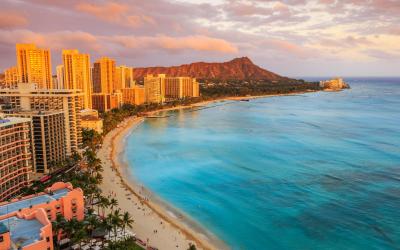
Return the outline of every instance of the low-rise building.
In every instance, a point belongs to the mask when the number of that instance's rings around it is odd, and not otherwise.
[[[55,221],[58,215],[62,216],[67,220],[75,219],[79,221],[84,220],[84,200],[83,191],[79,188],[74,189],[70,183],[57,182],[45,190],[45,192],[24,197],[20,199],[16,199],[6,202],[0,203],[0,239],[4,239],[0,243],[0,249],[11,249],[32,250],[53,249],[53,235],[51,221]]]
[[[71,183],[57,182],[45,190],[45,192],[24,197],[20,199],[14,199],[8,202],[0,203],[0,220],[5,218],[10,214],[15,214],[22,211],[23,212],[27,210],[32,211],[39,208],[43,208],[45,210],[47,218],[51,221],[56,220],[57,215],[62,215],[67,220],[74,218],[80,221],[84,219],[84,200],[83,191],[79,188],[74,189]]]
[[[103,121],[102,119],[95,116],[82,116],[82,118],[81,125],[83,129],[90,129],[94,130],[100,134],[104,133],[103,132]]]
[[[0,249],[8,250],[12,249],[25,250],[50,250],[54,249],[53,244],[52,224],[47,217],[44,209],[37,209],[33,211],[18,212],[14,214],[8,214],[5,219],[0,220]]]
[[[344,82],[342,78],[333,78],[333,79],[325,81],[320,81],[320,87],[321,87],[327,90],[338,90],[346,88],[348,88],[348,85]]]

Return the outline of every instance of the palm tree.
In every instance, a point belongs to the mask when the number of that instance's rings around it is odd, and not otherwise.
[[[75,228],[74,233],[71,240],[72,242],[77,243],[79,244],[80,248],[82,247],[81,243],[88,239],[88,234],[86,230],[85,229],[84,225],[82,223],[78,223],[77,226],[77,228]]]
[[[102,217],[106,216],[105,215],[105,209],[109,207],[110,207],[111,203],[109,199],[105,197],[102,197],[100,203],[100,204],[102,208]]]
[[[100,225],[100,221],[97,215],[94,214],[92,209],[88,209],[87,215],[85,217],[86,226],[86,230],[89,236],[91,236],[93,231]]]
[[[122,216],[122,224],[124,235],[124,239],[126,236],[126,227],[131,227],[134,222],[134,221],[129,213],[130,212],[124,212]]]
[[[114,199],[116,198],[111,198],[110,203],[109,203],[112,213],[114,210],[114,208],[118,206],[118,200]]]
[[[112,214],[108,214],[106,218],[104,220],[104,225],[108,232],[108,237],[110,240],[110,234],[114,227],[113,220],[113,216]]]
[[[72,240],[73,242],[73,237],[77,228],[77,223],[79,222],[75,219],[71,219],[71,220],[66,221],[64,225],[63,226],[63,231],[66,235],[66,237],[70,239],[69,245],[71,245]]]
[[[117,229],[121,227],[122,226],[122,222],[120,210],[119,208],[118,210],[116,210],[112,213],[110,219],[111,219],[111,223],[113,227],[114,235],[114,241],[116,241],[117,233]]]
[[[53,239],[53,240],[56,246],[57,245],[60,234],[64,228],[65,226],[66,221],[64,217],[60,214],[59,213],[56,217],[56,220],[52,221]]]

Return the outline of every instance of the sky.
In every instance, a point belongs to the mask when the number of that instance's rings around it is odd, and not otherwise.
[[[61,62],[61,49],[77,49],[81,52],[90,54],[92,63],[103,55],[116,59],[118,65],[126,65],[134,67],[179,65],[198,61],[219,62],[230,60],[237,57],[248,56],[255,64],[281,75],[292,76],[400,76],[400,0],[283,0],[279,1],[265,0],[127,0],[113,1],[91,0],[0,0],[0,71],[16,64],[15,43],[35,43],[38,47],[51,48],[53,68]]]

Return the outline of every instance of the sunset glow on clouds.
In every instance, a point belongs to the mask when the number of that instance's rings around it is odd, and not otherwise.
[[[132,66],[169,65],[188,63],[196,61],[222,61],[241,56],[249,56],[257,64],[280,74],[291,76],[314,75],[400,75],[400,0],[351,0],[347,1],[331,0],[283,0],[279,1],[263,0],[189,0],[147,0],[101,1],[3,0],[0,15],[0,50],[2,57],[0,69],[15,65],[15,43],[35,43],[39,46],[52,48],[53,67],[61,62],[61,48],[76,48],[91,55],[92,62],[100,56],[109,56],[117,59],[118,63]]]

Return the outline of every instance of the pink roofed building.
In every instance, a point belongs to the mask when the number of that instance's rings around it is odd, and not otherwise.
[[[84,219],[84,200],[83,191],[79,188],[75,188],[69,183],[57,182],[45,190],[45,192],[24,197],[21,199],[15,199],[8,202],[0,203],[0,249],[45,250],[53,250],[53,237],[51,221],[56,220],[58,214],[62,215],[66,220],[70,220],[74,218],[80,221]]]

